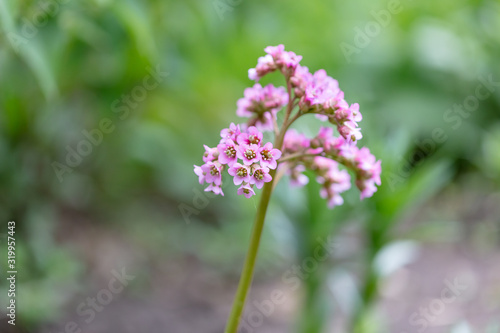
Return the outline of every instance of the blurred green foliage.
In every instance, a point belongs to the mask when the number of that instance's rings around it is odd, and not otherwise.
[[[178,208],[180,203],[192,204],[198,185],[191,166],[201,162],[202,144],[216,144],[220,129],[238,120],[234,114],[236,101],[251,83],[247,78],[247,69],[254,66],[264,47],[281,43],[304,57],[302,62],[312,70],[323,68],[340,83],[348,101],[361,103],[364,143],[383,161],[383,185],[373,199],[360,203],[354,190],[346,196],[346,204],[332,212],[325,208],[314,183],[294,194],[280,184],[267,223],[273,232],[265,235],[259,263],[262,270],[280,270],[273,264],[278,257],[288,262],[309,256],[318,236],[336,232],[349,223],[360,224],[367,238],[365,254],[353,260],[361,265],[365,277],[359,285],[362,302],[352,315],[360,332],[376,332],[378,325],[366,324],[367,312],[377,295],[378,272],[371,266],[381,248],[400,237],[422,240],[424,230],[403,236],[394,232],[395,226],[445,189],[454,186],[464,192],[462,179],[474,175],[480,184],[489,184],[489,190],[498,192],[500,169],[500,86],[471,113],[449,122],[444,118],[447,110],[473,96],[482,76],[500,82],[500,4],[493,0],[400,1],[401,11],[391,16],[387,25],[371,38],[366,48],[356,45],[359,29],[364,30],[375,14],[387,9],[387,1],[222,1],[225,6],[209,1],[56,0],[34,1],[0,0],[1,33],[0,38],[0,221],[18,221],[20,266],[27,267],[20,281],[24,306],[20,314],[32,327],[59,317],[63,306],[84,281],[84,263],[71,247],[61,245],[56,236],[61,221],[71,223],[81,217],[128,235],[151,254],[170,256],[190,253],[236,277],[246,248],[255,201],[240,199],[228,188],[226,198],[215,198],[186,224]],[[331,307],[321,291],[332,268],[326,266],[305,282],[306,298],[299,331],[320,332]],[[86,139],[83,131],[98,129],[103,119],[110,119],[113,128],[92,151],[58,178],[54,161],[67,166],[67,155]],[[115,106],[127,106],[125,98],[143,83],[151,68],[159,68],[169,74],[123,117]],[[312,135],[319,125],[310,119],[296,126]],[[340,46],[343,42],[358,48],[358,52],[346,58]],[[432,137],[438,127],[447,138],[438,143]],[[66,291],[55,296],[50,290],[64,282]],[[289,226],[274,233],[272,223]],[[344,269],[358,271],[357,266],[338,264]],[[278,75],[263,80],[280,84]]]

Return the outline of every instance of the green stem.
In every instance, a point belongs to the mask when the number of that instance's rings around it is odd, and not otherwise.
[[[266,214],[267,209],[273,188],[275,170],[272,170],[271,173],[273,180],[265,184],[263,188],[262,194],[257,211],[250,242],[250,245],[244,265],[236,295],[234,300],[232,309],[226,326],[225,333],[236,333],[238,328],[239,322],[244,306],[247,294],[251,284],[255,264]]]
[[[249,247],[245,261],[231,312],[225,329],[225,333],[237,333],[239,323],[244,307],[246,298],[252,281],[255,264],[267,210],[270,199],[276,178],[276,169],[269,171],[272,178],[270,182],[264,184],[261,197],[257,211],[254,223]],[[274,147],[282,150],[285,133],[288,127],[297,117],[289,122],[288,120],[293,108],[292,89],[291,84],[287,81],[287,87],[289,98],[289,103],[287,106],[284,122],[281,129],[275,138]]]
[[[273,189],[273,185],[276,180],[276,169],[269,172],[272,178],[270,182],[264,184],[261,197],[257,211],[252,232],[249,248],[240,279],[236,295],[234,300],[232,309],[226,326],[225,333],[236,333],[244,306],[247,294],[251,284],[256,259],[259,246],[267,209]],[[277,137],[275,142],[275,146],[280,148],[283,145],[284,133],[282,130]]]
[[[249,248],[240,279],[237,291],[228,322],[226,326],[225,333],[236,333],[238,328],[239,322],[244,306],[247,294],[251,284],[256,259],[259,246],[267,209],[273,189],[273,185],[276,180],[276,169],[269,172],[272,178],[270,182],[264,184],[261,197],[257,211],[252,232]],[[275,147],[282,148],[284,136],[284,131],[281,131],[275,141]]]

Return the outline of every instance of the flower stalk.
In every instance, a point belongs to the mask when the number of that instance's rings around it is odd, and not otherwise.
[[[272,182],[265,183],[262,191],[262,195],[258,206],[251,237],[249,247],[245,261],[231,312],[226,326],[225,333],[236,333],[238,328],[240,319],[243,311],[247,295],[252,281],[255,264],[263,228],[266,214],[271,195],[273,188],[275,170],[272,170],[270,174],[273,178]]]
[[[257,83],[244,91],[244,97],[238,100],[236,114],[250,119],[244,124],[232,124],[220,132],[221,140],[215,148],[206,146],[202,166],[194,166],[194,172],[198,176],[200,184],[209,184],[205,190],[222,195],[222,174],[225,170],[232,176],[234,185],[239,186],[237,194],[249,198],[256,194],[254,188],[263,189],[254,222],[249,247],[231,312],[224,333],[236,333],[251,284],[267,210],[273,189],[284,175],[289,175],[291,186],[303,186],[310,180],[303,172],[307,170],[314,172],[316,179],[321,185],[320,196],[326,199],[330,208],[341,205],[343,200],[340,194],[351,188],[351,178],[349,171],[355,175],[355,184],[361,192],[361,199],[371,196],[377,189],[375,185],[380,185],[381,162],[376,160],[367,147],[357,148],[356,143],[362,137],[358,122],[363,119],[357,103],[349,105],[344,99],[344,93],[339,89],[337,81],[329,77],[323,69],[310,74],[308,68],[299,64],[302,57],[284,50],[284,45],[266,48],[266,56],[259,58],[257,66],[249,70],[249,78],[256,81],[275,70],[282,73],[286,82],[286,87],[276,87],[271,84],[264,87]],[[340,136],[334,136],[332,127],[321,127],[317,135],[311,139],[289,127],[300,117],[307,114],[312,114],[336,128]],[[274,132],[274,143],[264,141],[264,131]],[[286,106],[281,128],[277,121],[277,113]]]
[[[273,189],[279,178],[275,178],[276,170],[275,168],[268,173],[273,178],[270,182],[265,183],[262,191],[262,195],[258,206],[251,236],[249,248],[246,256],[237,291],[235,297],[230,315],[226,326],[225,333],[236,333],[238,328],[240,319],[243,311],[247,295],[251,284],[262,233],[267,210]],[[274,146],[281,150],[283,145],[284,135],[287,129],[284,122],[283,128],[277,134],[275,139]],[[286,115],[290,114],[292,110],[292,100],[289,100]],[[288,84],[288,89],[289,97],[291,94],[291,88]]]

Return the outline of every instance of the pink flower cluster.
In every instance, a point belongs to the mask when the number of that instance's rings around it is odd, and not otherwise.
[[[256,194],[253,187],[261,189],[266,182],[270,182],[273,179],[269,173],[270,169],[276,169],[277,165],[277,161],[281,156],[281,150],[273,148],[272,142],[263,143],[263,134],[256,127],[251,126],[244,130],[238,125],[231,123],[229,128],[222,130],[220,143],[216,147],[212,148],[205,146],[205,153],[203,157],[204,164],[200,166],[194,165],[194,172],[198,175],[200,184],[207,183],[210,185],[204,191],[211,191],[217,194],[224,195],[222,189],[222,173],[225,168],[232,177],[234,184],[240,186],[236,192],[240,195],[244,195],[247,199]]]
[[[238,100],[236,114],[241,117],[250,117],[248,125],[255,125],[260,131],[273,131],[273,117],[276,117],[276,113],[285,105],[288,103],[288,95],[285,89],[282,87],[277,88],[270,84],[264,87],[257,83],[251,88],[246,88],[244,92],[244,97]]]
[[[289,78],[295,71],[302,57],[297,55],[293,52],[286,52],[284,49],[284,45],[281,44],[277,46],[269,46],[265,48],[266,56],[260,57],[256,68],[249,68],[248,75],[251,80],[257,81],[267,74],[276,70],[280,70],[286,78]]]
[[[343,204],[343,199],[339,194],[351,188],[350,174],[345,170],[339,170],[339,164],[335,161],[325,157],[317,156],[313,158],[310,168],[317,174],[317,180],[322,186],[320,193],[321,197],[328,200],[328,205],[331,209],[335,206]]]
[[[346,170],[339,170],[339,164],[343,165],[354,173],[356,177],[356,185],[361,192],[361,199],[372,196],[377,189],[375,185],[381,185],[381,161],[376,159],[365,146],[360,149],[353,142],[342,137],[334,137],[332,128],[321,127],[316,137],[309,139],[293,130],[287,131],[283,152],[285,156],[295,155],[299,157],[282,164],[282,168],[287,168],[287,172],[291,177],[293,185],[301,186],[307,184],[308,179],[301,173],[307,169],[313,170],[316,174],[318,183],[322,184],[321,196],[327,199],[330,207],[342,204],[343,201],[339,194],[351,188],[350,177]]]
[[[309,71],[307,67],[299,65],[301,57],[292,52],[286,52],[283,45],[279,45],[274,47],[270,46],[265,48],[266,56],[259,58],[257,66],[249,70],[249,78],[256,81],[265,75],[276,70],[280,70],[290,83],[294,90],[295,95],[299,100],[299,107],[302,113],[315,113],[319,119],[323,121],[327,120],[336,126],[339,132],[344,138],[353,141],[361,139],[362,135],[357,123],[363,119],[357,103],[350,105],[344,100],[344,93],[339,88],[338,81],[327,75],[326,71],[321,69],[312,74]]]
[[[278,167],[277,180],[284,174],[289,174],[292,186],[302,186],[308,183],[310,179],[303,173],[308,170],[312,171],[321,187],[320,196],[328,200],[330,208],[344,203],[341,194],[351,187],[351,174],[355,179],[355,184],[361,192],[361,199],[372,196],[380,183],[381,165],[366,147],[358,148],[356,144],[362,136],[358,123],[363,119],[357,103],[349,105],[344,99],[344,93],[339,88],[338,82],[321,69],[311,74],[308,68],[300,65],[302,57],[285,50],[283,45],[265,47],[266,55],[258,59],[257,67],[248,70],[249,78],[256,81],[271,72],[278,71],[285,77],[287,89],[270,84],[264,87],[257,83],[244,91],[244,97],[238,100],[236,114],[241,117],[249,118],[246,124],[240,126],[232,123],[229,128],[222,130],[220,143],[215,148],[205,147],[204,164],[194,168],[201,184],[208,183],[206,190],[223,195],[222,186],[222,174],[225,169],[233,178],[233,183],[239,187],[237,193],[248,198],[255,195],[254,187],[261,189],[265,183],[271,182]],[[296,120],[305,114],[313,114],[322,121],[327,121],[336,127],[340,135],[334,136],[332,127],[322,127],[314,138],[309,138],[288,127]],[[275,148],[271,142],[263,143],[263,131],[274,131],[276,141],[283,145]],[[277,113],[288,103],[281,130],[277,123]]]

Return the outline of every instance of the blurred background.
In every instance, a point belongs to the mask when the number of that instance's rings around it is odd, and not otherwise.
[[[302,63],[313,71],[323,68],[339,82],[348,102],[360,104],[365,145],[382,161],[382,184],[375,196],[360,203],[357,189],[344,194],[345,204],[329,211],[313,179],[305,188],[291,190],[286,181],[279,183],[268,212],[255,278],[240,332],[407,332],[500,332],[500,3],[494,0],[286,1],[211,0],[207,1],[0,0],[0,166],[1,332],[223,332],[244,259],[258,197],[246,200],[227,187],[225,197],[204,197],[191,166],[202,163],[203,143],[213,147],[219,140],[219,131],[231,122],[244,122],[235,115],[236,101],[252,83],[247,77],[248,68],[254,67],[265,46],[281,44],[304,57]],[[7,221],[16,221],[17,289],[17,326],[7,325]],[[312,136],[320,125],[312,118],[303,118],[295,127]],[[328,259],[313,261],[315,249],[329,241],[334,250]],[[283,84],[277,73],[262,81]],[[273,301],[275,292],[283,294],[280,302]]]

